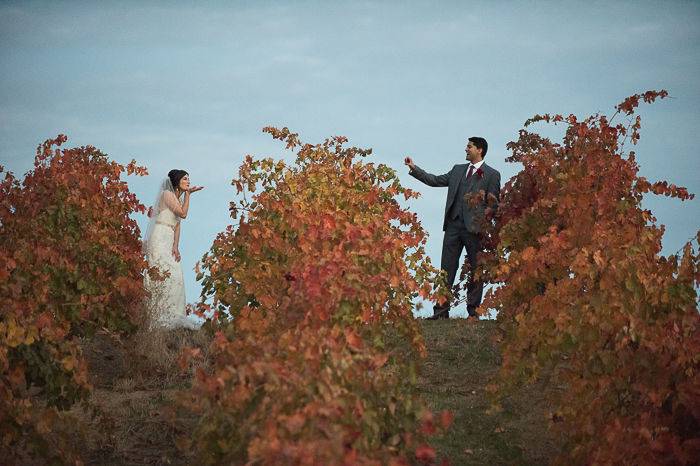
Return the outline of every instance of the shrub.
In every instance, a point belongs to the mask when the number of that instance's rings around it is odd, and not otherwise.
[[[517,142],[508,144],[514,155],[508,160],[523,163],[524,169],[504,187],[499,215],[498,245],[490,267],[493,279],[502,285],[488,296],[484,306],[496,308],[502,335],[503,361],[500,382],[502,394],[511,386],[545,376],[563,389],[552,413],[553,424],[568,433],[570,457],[559,459],[564,464],[688,464],[700,457],[700,375],[700,336],[696,289],[700,275],[698,255],[688,243],[680,255],[660,256],[663,228],[641,204],[643,195],[650,192],[686,200],[694,197],[687,190],[665,182],[652,183],[639,175],[634,152],[624,153],[624,142],[639,140],[640,118],[614,125],[605,115],[595,115],[580,121],[575,116],[545,115],[528,120],[526,126],[539,120],[567,126],[564,138],[559,144],[523,129]],[[619,113],[632,116],[641,99],[649,103],[668,94],[652,91],[630,97],[616,107]]]
[[[146,266],[141,250],[138,226],[129,214],[146,211],[121,179],[122,173],[143,175],[146,171],[132,162],[126,167],[109,161],[106,155],[91,146],[63,150],[59,148],[68,139],[62,135],[53,140],[48,140],[38,148],[33,169],[20,181],[7,172],[0,186],[0,299],[2,303],[0,326],[0,440],[9,457],[20,463],[31,455],[77,463],[79,459],[57,432],[58,411],[66,409],[86,396],[90,388],[87,380],[86,365],[78,345],[78,337],[91,335],[99,327],[122,333],[132,332],[138,324],[143,296],[142,273]]]
[[[423,440],[438,424],[421,404],[415,390],[417,363],[426,350],[412,311],[412,299],[417,296],[444,300],[445,290],[433,290],[430,281],[436,273],[424,255],[425,235],[414,213],[401,208],[395,197],[401,194],[407,199],[417,195],[401,186],[392,169],[360,160],[371,151],[342,147],[346,139],[338,136],[316,145],[303,144],[286,129],[264,129],[289,148],[299,148],[294,165],[248,156],[232,183],[245,197],[238,205],[231,203],[232,218],[239,221],[219,234],[203,262],[204,298],[211,298],[218,317],[217,332],[211,352],[213,371],[199,371],[190,400],[192,407],[203,414],[192,441],[204,464],[249,462],[267,464],[405,464],[416,461],[433,462],[436,454]]]

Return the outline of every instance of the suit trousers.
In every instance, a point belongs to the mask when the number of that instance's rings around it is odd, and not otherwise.
[[[449,219],[444,234],[441,259],[441,269],[445,270],[447,275],[447,284],[450,289],[453,287],[459,266],[459,260],[463,249],[465,249],[472,273],[471,272],[467,287],[467,311],[470,316],[477,316],[476,309],[481,303],[483,291],[483,281],[473,280],[473,272],[476,268],[477,262],[477,254],[481,251],[480,234],[472,233],[467,230],[461,217],[454,219]],[[449,302],[446,306],[434,307],[434,314],[445,312],[449,314]]]

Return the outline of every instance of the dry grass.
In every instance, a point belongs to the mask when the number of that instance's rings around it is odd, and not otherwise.
[[[199,420],[178,407],[177,394],[190,387],[193,367],[181,372],[177,361],[184,347],[200,347],[205,357],[201,365],[207,362],[206,352],[211,339],[205,331],[179,330],[142,331],[127,341],[121,341],[108,334],[100,333],[84,344],[84,351],[89,363],[94,392],[88,405],[74,408],[66,417],[74,419],[77,440],[79,430],[83,431],[81,450],[87,465],[178,465],[193,464],[187,451],[179,451],[176,445],[179,437],[187,436]],[[433,444],[454,465],[514,464],[523,465],[547,464],[558,452],[559,441],[547,430],[547,399],[550,389],[543,385],[525,387],[505,402],[501,412],[489,413],[491,405],[484,388],[493,378],[500,362],[499,354],[491,342],[494,327],[493,322],[484,321],[469,325],[463,318],[437,321],[423,321],[422,326],[428,350],[428,357],[423,366],[418,389],[428,404],[435,411],[449,409],[456,415],[453,425],[443,437],[434,439]]]
[[[178,451],[176,444],[179,437],[186,436],[197,420],[180,410],[177,400],[178,393],[189,388],[195,366],[191,365],[184,371],[178,366],[178,358],[185,347],[199,347],[205,358],[195,364],[206,364],[210,337],[202,330],[177,329],[173,330],[154,329],[141,331],[125,342],[105,333],[99,333],[84,345],[84,352],[88,360],[91,380],[95,389],[87,405],[74,408],[69,414],[76,418],[78,425],[82,425],[82,449],[86,464],[103,465],[158,465],[165,464],[180,465],[189,464],[187,453]]]

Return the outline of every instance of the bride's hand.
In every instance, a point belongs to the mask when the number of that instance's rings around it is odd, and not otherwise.
[[[205,188],[202,186],[193,186],[186,191],[191,194],[193,193],[201,190]]]
[[[180,252],[179,252],[178,248],[174,247],[172,250],[173,257],[175,258],[176,262],[180,262],[181,258]]]

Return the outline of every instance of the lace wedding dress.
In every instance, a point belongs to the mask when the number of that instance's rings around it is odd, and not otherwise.
[[[197,323],[187,318],[185,307],[185,294],[183,273],[181,265],[173,255],[173,246],[175,239],[175,229],[180,220],[168,207],[169,203],[178,202],[169,180],[166,179],[154,205],[151,216],[144,246],[149,266],[155,266],[164,275],[169,275],[162,280],[151,279],[147,273],[144,279],[144,285],[149,295],[147,306],[149,313],[152,327],[177,328],[177,327],[198,328]]]

